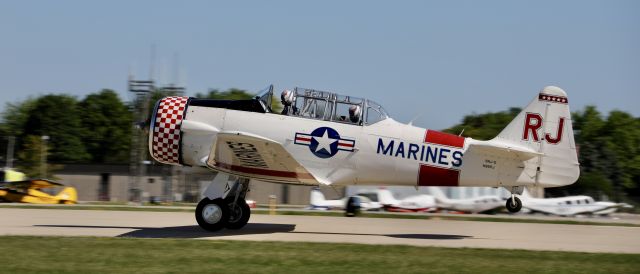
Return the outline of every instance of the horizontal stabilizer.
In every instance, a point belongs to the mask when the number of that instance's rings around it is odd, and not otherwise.
[[[510,157],[514,156],[520,160],[524,161],[543,155],[543,154],[532,149],[524,147],[521,147],[504,142],[488,141],[484,141],[482,142],[472,143],[469,145],[469,149],[478,150],[476,151],[497,156],[503,156]]]

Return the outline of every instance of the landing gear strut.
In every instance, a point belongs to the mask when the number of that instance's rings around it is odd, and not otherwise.
[[[228,203],[230,214],[228,221],[225,226],[226,228],[231,229],[239,229],[245,226],[248,222],[250,218],[250,208],[246,203],[245,199],[239,199],[234,203]]]
[[[201,200],[196,208],[195,215],[198,225],[204,229],[210,231],[217,231],[223,228],[234,229],[239,229],[245,226],[248,222],[251,214],[250,209],[246,202],[245,198],[249,188],[249,179],[232,177],[234,182],[228,182],[229,175],[216,175],[226,177],[222,178],[216,177],[210,186],[205,191],[205,198]]]
[[[507,198],[506,206],[507,210],[512,213],[515,213],[520,211],[522,207],[522,203],[520,199],[514,195],[512,193],[512,198],[511,196],[508,200]]]
[[[521,186],[515,186],[511,188],[511,196],[506,202],[506,206],[507,210],[511,213],[515,213],[520,211],[522,207],[522,203],[521,200],[515,195],[517,194],[519,195],[523,193],[525,187]]]
[[[348,217],[354,217],[360,214],[361,207],[361,203],[360,198],[355,196],[352,196],[348,199],[345,211],[345,216]]]

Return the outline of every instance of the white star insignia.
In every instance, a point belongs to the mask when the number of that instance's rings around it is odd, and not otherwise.
[[[312,137],[318,142],[318,146],[317,146],[315,151],[316,153],[323,149],[329,154],[331,154],[331,145],[337,141],[339,141],[337,139],[333,139],[328,137],[328,133],[326,129],[322,137]]]

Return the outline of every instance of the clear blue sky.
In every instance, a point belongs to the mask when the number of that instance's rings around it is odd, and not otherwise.
[[[640,117],[640,1],[268,1],[2,1],[0,5],[0,105],[40,94],[63,92],[80,96],[106,88],[116,89],[127,101],[126,80],[130,66],[141,78],[148,75],[150,45],[156,45],[157,78],[166,82],[174,78],[171,70],[174,54],[178,54],[183,82],[191,95],[212,88],[226,89],[233,87],[255,91],[273,82],[278,90],[300,86],[371,98],[384,106],[397,121],[406,122],[419,115],[415,125],[439,129],[456,124],[465,114],[504,110],[512,106],[522,107],[545,85],[557,85],[568,91],[573,111],[592,103],[605,112],[618,108]]]

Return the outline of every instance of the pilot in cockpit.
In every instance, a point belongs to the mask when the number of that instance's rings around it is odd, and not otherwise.
[[[352,123],[359,123],[361,114],[361,110],[360,106],[356,105],[351,105],[349,108],[349,118]]]
[[[281,113],[281,114],[286,115],[296,115],[298,111],[298,109],[294,106],[293,105],[294,96],[294,92],[290,90],[285,89],[281,94],[281,101],[283,105],[283,109]]]

